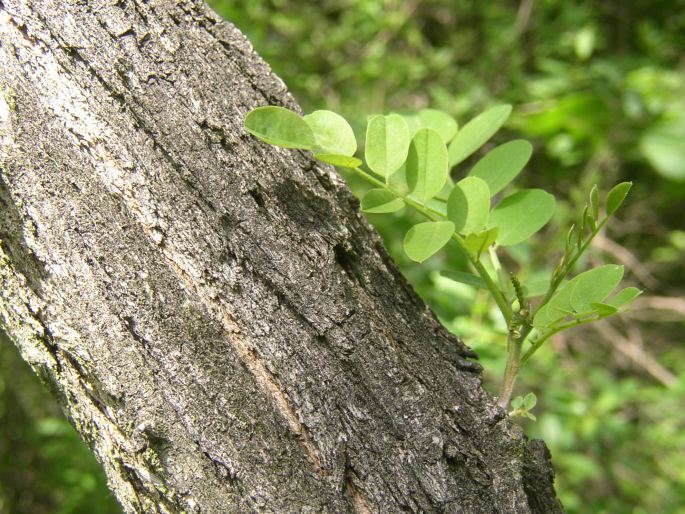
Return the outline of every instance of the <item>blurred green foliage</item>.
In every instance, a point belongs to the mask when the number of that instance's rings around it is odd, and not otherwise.
[[[463,125],[471,116],[503,101],[516,107],[507,128],[484,151],[505,140],[522,136],[535,142],[534,158],[518,180],[522,186],[544,188],[563,198],[556,217],[539,240],[512,247],[510,258],[521,276],[544,277],[557,256],[549,251],[560,246],[541,242],[560,239],[593,182],[605,191],[618,181],[631,180],[636,184],[607,238],[599,239],[588,259],[593,265],[618,261],[626,266],[627,282],[647,290],[633,313],[619,321],[557,337],[523,369],[516,392],[537,394],[536,421],[523,422],[528,435],[544,438],[553,453],[559,495],[570,513],[685,513],[685,295],[683,206],[685,198],[685,0],[648,0],[478,2],[474,0],[323,0],[317,3],[288,0],[210,0],[221,15],[235,23],[287,84],[306,112],[322,107],[342,113],[361,134],[367,114],[407,108],[434,107],[451,113]],[[76,460],[87,453],[74,434],[67,437],[63,422],[38,394],[28,370],[0,346],[0,456],[0,513],[47,512],[115,512],[110,496],[89,484],[103,482],[91,457],[80,465]],[[439,269],[466,269],[463,257],[454,247],[418,266],[404,257],[401,246],[405,231],[420,219],[412,214],[370,217],[407,277],[447,327],[477,350],[486,369],[485,382],[492,392],[504,365],[503,326],[485,293],[440,277]],[[367,187],[350,178],[354,189],[360,193]],[[18,458],[25,477],[16,475]],[[110,503],[96,503],[95,495]]]
[[[48,397],[45,389],[0,330],[0,514],[113,514],[121,512],[117,502],[107,488],[103,470],[90,451],[79,438],[53,399]]]

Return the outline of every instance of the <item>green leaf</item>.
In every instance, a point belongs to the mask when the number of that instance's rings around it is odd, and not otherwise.
[[[591,309],[591,304],[601,302],[609,296],[609,295],[621,281],[624,271],[623,266],[610,264],[593,269],[580,274],[570,282],[576,282],[571,292],[570,301],[572,309],[576,312],[583,312]]]
[[[314,136],[308,124],[296,113],[286,108],[274,106],[264,106],[252,110],[245,118],[244,125],[247,131],[262,140],[270,144],[287,148],[294,148],[311,149],[316,144]]]
[[[466,177],[458,182],[453,189],[448,198],[447,207],[447,218],[454,223],[456,231],[460,233],[472,233],[481,230],[487,221],[489,212],[490,202],[490,192],[487,183],[481,179],[476,177]]]
[[[531,421],[535,421],[537,420],[536,416],[531,413],[527,411],[523,413],[523,416],[528,418],[529,419],[533,420]]]
[[[568,256],[572,250],[574,245],[574,241],[582,237],[579,233],[578,227],[574,224],[572,224],[567,234],[565,246],[565,252]]]
[[[318,153],[314,155],[318,160],[340,167],[352,168],[356,168],[363,164],[361,160],[354,157],[336,154],[326,154]]]
[[[434,198],[429,200],[425,205],[436,212],[440,213],[443,217],[447,217],[446,206],[445,202]]]
[[[593,233],[597,227],[595,219],[596,219],[587,208],[586,205],[586,209],[583,213],[584,218],[583,221],[583,228],[588,229]],[[582,237],[578,244],[582,246]],[[583,233],[584,235],[584,230]]]
[[[595,220],[599,219],[599,197],[597,185],[595,184],[592,188],[590,192],[590,199],[591,213]]]
[[[440,275],[451,280],[462,283],[470,285],[475,287],[484,289],[487,288],[486,282],[479,276],[469,273],[458,271],[441,271]]]
[[[446,113],[442,111],[433,109],[424,109],[418,112],[418,119],[421,128],[429,128],[435,130],[441,137],[443,142],[447,144],[454,138],[457,133],[458,127],[456,120]]]
[[[573,314],[570,304],[570,291],[566,290],[567,283],[559,289],[549,302],[541,306],[536,313],[533,320],[533,326],[538,327],[550,326],[556,322],[565,318]]]
[[[362,210],[367,213],[389,213],[397,211],[403,208],[405,204],[403,200],[395,195],[387,189],[372,189],[365,194],[361,201]]]
[[[516,410],[522,408],[523,404],[523,400],[524,401],[522,396],[518,396],[513,399],[512,400],[510,406],[511,404],[512,409]]]
[[[591,303],[600,303],[607,297],[620,281],[623,275],[623,266],[609,264],[581,273],[561,287],[558,290],[548,303],[542,306],[535,315],[534,326],[547,326],[574,314],[591,310]]]
[[[477,162],[468,175],[480,178],[486,182],[490,189],[490,194],[494,196],[508,184],[518,175],[529,160],[532,154],[532,146],[528,141],[522,140],[514,140],[499,146],[491,151]]]
[[[425,202],[436,195],[442,190],[448,175],[447,156],[447,149],[439,134],[434,129],[421,129],[416,133],[411,142],[406,161],[406,178],[412,194],[422,201]]]
[[[605,208],[607,215],[613,214],[622,204],[632,186],[632,182],[623,182],[613,187],[606,196]]]
[[[404,118],[409,130],[411,137],[422,128],[421,120],[420,120],[418,111],[412,110],[408,111],[401,111],[399,114]]]
[[[489,109],[468,122],[457,134],[449,145],[449,166],[452,167],[461,162],[468,157],[492,137],[506,121],[510,114],[512,109],[510,105],[502,105]]]
[[[325,110],[317,110],[303,118],[313,132],[317,146],[321,148],[320,154],[331,154],[345,156],[353,156],[357,149],[357,143],[352,129],[347,121],[341,116],[333,112]]]
[[[402,117],[396,114],[391,114],[387,116],[378,115],[370,119],[367,128],[365,154],[367,164],[372,171],[384,177],[388,177],[398,170],[406,160],[410,141],[409,130],[405,121]]]
[[[479,257],[481,253],[494,243],[496,240],[498,232],[498,227],[494,227],[477,233],[468,234],[464,240],[464,247],[470,254],[476,257]]]
[[[407,185],[406,174],[406,166],[402,165],[395,173],[388,178],[387,182],[387,186],[394,191],[403,196],[409,195],[409,186]]]
[[[442,248],[449,240],[454,232],[454,225],[450,222],[425,222],[412,226],[404,238],[404,249],[409,258],[416,262],[423,262]]]
[[[612,315],[618,312],[617,308],[611,305],[604,303],[600,303],[602,302],[597,303],[593,302],[590,306],[597,314],[603,317]]]
[[[523,401],[523,408],[527,410],[534,408],[537,403],[537,399],[536,395],[532,392],[529,393],[524,396]]]
[[[642,291],[636,287],[628,287],[623,289],[606,302],[607,304],[612,306],[618,309],[619,308],[631,302],[640,295]]]
[[[556,202],[552,195],[540,189],[525,189],[503,199],[495,208],[490,215],[489,226],[499,226],[498,244],[505,246],[516,244],[529,238],[543,227],[551,218],[555,210]]]

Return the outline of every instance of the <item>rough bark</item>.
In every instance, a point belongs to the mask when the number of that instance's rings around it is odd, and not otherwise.
[[[561,512],[553,490],[551,465],[544,444],[531,445],[482,388],[480,369],[471,350],[443,329],[399,273],[359,210],[357,202],[332,169],[299,152],[277,149],[258,142],[242,130],[243,115],[260,104],[296,106],[284,87],[235,28],[221,21],[200,1],[110,0],[0,0],[0,320],[24,357],[61,400],[70,419],[103,463],[112,489],[126,512]]]

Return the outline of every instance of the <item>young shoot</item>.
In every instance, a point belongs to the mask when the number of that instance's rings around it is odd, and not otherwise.
[[[357,143],[349,123],[336,113],[322,110],[303,116],[282,107],[268,106],[252,110],[245,119],[245,129],[260,139],[275,146],[310,150],[321,161],[350,169],[373,187],[361,199],[362,210],[367,213],[392,213],[408,207],[420,213],[426,220],[412,226],[405,235],[403,247],[408,257],[415,262],[423,262],[440,250],[450,241],[454,241],[467,257],[471,271],[443,270],[442,275],[452,280],[487,290],[501,313],[507,328],[507,358],[498,403],[504,410],[508,407],[518,373],[535,352],[554,335],[565,329],[589,323],[616,314],[641,293],[636,287],[629,287],[615,292],[623,276],[623,266],[605,265],[571,276],[578,261],[627,196],[631,183],[620,183],[607,193],[601,210],[598,188],[593,187],[577,224],[570,227],[561,258],[544,290],[537,284],[520,283],[519,277],[503,268],[498,255],[508,247],[525,241],[542,229],[552,218],[556,205],[555,197],[542,189],[521,189],[500,198],[499,194],[518,176],[532,156],[532,144],[523,140],[513,140],[497,146],[479,159],[455,185],[450,171],[473,154],[501,128],[511,113],[511,105],[501,105],[487,110],[460,128],[451,115],[428,108],[411,115],[377,115],[368,119],[363,160],[356,157]],[[537,399],[531,394],[514,400],[510,414],[534,418],[530,412]]]

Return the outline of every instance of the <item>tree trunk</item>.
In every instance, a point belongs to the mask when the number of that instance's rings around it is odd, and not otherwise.
[[[242,131],[242,119],[251,108],[268,103],[297,107],[285,88],[235,28],[219,20],[200,0],[0,0],[0,320],[22,355],[61,400],[68,416],[103,464],[111,487],[126,512],[485,512],[559,512],[547,450],[541,442],[530,443],[482,388],[480,369],[471,350],[444,330],[407,284],[358,210],[358,203],[331,168],[313,161],[307,154],[267,146]]]

